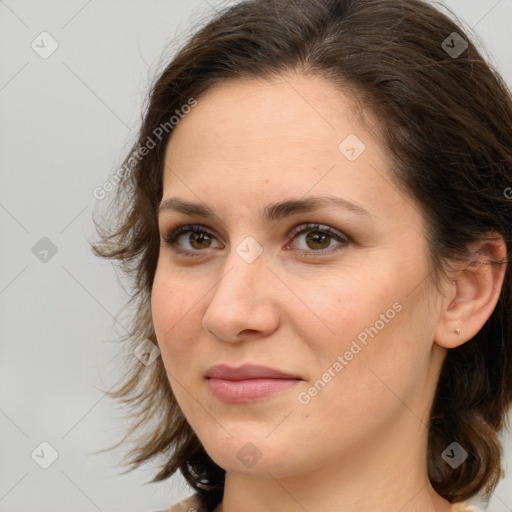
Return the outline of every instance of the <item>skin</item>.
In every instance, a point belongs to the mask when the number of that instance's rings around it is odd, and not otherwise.
[[[439,372],[447,350],[472,338],[489,316],[497,301],[504,271],[484,265],[476,269],[460,264],[438,290],[431,284],[424,219],[416,202],[397,187],[390,172],[391,162],[381,142],[359,122],[351,109],[354,99],[320,78],[288,73],[272,80],[234,80],[215,85],[198,98],[198,105],[174,128],[165,155],[163,200],[173,197],[209,205],[218,214],[209,219],[165,210],[158,215],[162,240],[151,300],[154,327],[169,381],[181,409],[211,458],[227,471],[224,497],[218,512],[254,512],[301,511],[447,512],[451,506],[430,486],[427,470],[427,425]],[[292,388],[248,404],[226,404],[211,395],[203,373],[219,362],[235,366],[255,362],[301,376],[302,380]],[[272,222],[262,218],[263,208],[274,201],[331,194],[361,205],[370,215],[329,207]],[[299,401],[348,349],[357,337],[396,304],[402,307],[350,361],[306,404]],[[312,229],[290,237],[292,228],[314,222],[350,237],[348,245],[333,238],[308,242],[307,235],[324,231]],[[196,242],[189,231],[172,244],[165,241],[173,228],[200,223],[210,236]],[[367,148],[352,162],[337,147],[350,134],[355,134]],[[250,236],[262,252],[250,264],[236,250]],[[249,441],[260,458],[251,468],[236,456]],[[482,256],[504,256],[503,243],[481,245]],[[195,254],[196,258],[174,252],[176,247]]]

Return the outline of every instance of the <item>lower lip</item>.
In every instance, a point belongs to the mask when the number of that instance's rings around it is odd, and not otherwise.
[[[224,402],[231,403],[244,403],[254,401],[261,400],[277,392],[285,390],[295,385],[300,379],[287,379],[263,378],[240,380],[228,380],[216,378],[208,378],[209,389],[215,397]]]

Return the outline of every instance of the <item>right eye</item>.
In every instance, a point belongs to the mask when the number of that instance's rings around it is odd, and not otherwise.
[[[165,242],[173,247],[173,248],[177,253],[184,254],[188,256],[199,256],[201,252],[206,252],[201,249],[208,249],[211,245],[211,240],[215,238],[213,234],[200,225],[184,225],[175,229],[165,238]],[[179,244],[181,238],[183,238],[190,248],[185,248]],[[181,236],[189,233],[189,237],[183,237]]]

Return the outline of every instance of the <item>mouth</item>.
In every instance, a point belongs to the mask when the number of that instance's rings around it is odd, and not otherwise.
[[[300,379],[272,379],[266,378],[238,380],[230,380],[214,378],[209,378],[208,383],[211,393],[218,399],[227,403],[245,403],[262,400],[274,394],[290,388],[298,383]]]
[[[289,389],[302,380],[299,376],[288,373],[280,370],[258,365],[246,365],[236,368],[225,365],[218,365],[209,369],[205,374],[210,392],[219,400],[226,403],[246,403],[263,400],[275,394]]]

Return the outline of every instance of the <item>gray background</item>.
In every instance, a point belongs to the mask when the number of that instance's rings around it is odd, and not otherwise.
[[[144,485],[153,474],[156,465],[121,476],[122,451],[98,455],[92,453],[116,441],[125,426],[120,407],[110,402],[101,390],[110,388],[116,380],[116,317],[127,296],[110,263],[94,258],[86,240],[95,238],[91,216],[97,202],[92,191],[102,185],[120,162],[134,137],[140,121],[141,107],[150,80],[196,22],[227,3],[209,0],[68,1],[0,0],[0,224],[1,228],[0,313],[0,512],[127,511],[148,512],[166,507],[192,493],[180,474],[163,484]],[[453,0],[446,3],[480,36],[489,56],[511,86],[512,82],[511,34],[512,0]],[[505,440],[507,475],[497,489],[488,509],[498,512],[512,511],[511,434]],[[47,441],[59,454],[49,469],[42,469],[31,456],[35,449],[40,461],[48,460],[50,450],[39,445]],[[45,60],[30,45],[35,39],[40,52],[50,50],[50,38],[40,43],[42,31],[47,31],[60,46]],[[58,251],[43,261],[45,245],[46,236]]]

